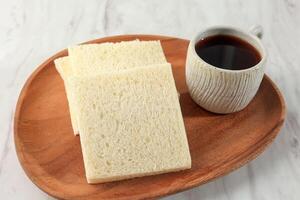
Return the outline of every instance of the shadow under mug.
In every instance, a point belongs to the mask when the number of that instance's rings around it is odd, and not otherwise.
[[[201,32],[194,38],[190,41],[187,54],[186,65],[186,80],[190,95],[195,102],[206,110],[216,113],[231,113],[239,111],[246,107],[254,97],[258,90],[264,74],[266,58],[266,51],[259,38],[262,34],[262,30],[259,26],[255,26],[249,33],[236,28],[228,27],[213,27]],[[197,55],[195,48],[196,43],[202,38],[204,38],[216,35],[228,35],[237,37],[251,44],[261,54],[261,59],[259,63],[249,68],[240,70],[229,70],[216,67],[206,62]]]

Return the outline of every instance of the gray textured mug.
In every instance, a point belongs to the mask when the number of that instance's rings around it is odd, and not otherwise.
[[[262,30],[259,26],[255,26],[249,33],[239,29],[230,27],[212,27],[200,33],[190,41],[186,61],[186,80],[189,91],[192,98],[198,105],[209,111],[217,113],[230,113],[239,111],[246,107],[254,97],[258,90],[263,77],[266,59],[266,51],[259,38],[262,34]],[[206,62],[197,55],[195,48],[196,43],[202,38],[204,38],[215,35],[228,35],[237,37],[249,43],[257,49],[261,56],[261,59],[259,63],[249,68],[240,70],[229,70],[216,67]]]

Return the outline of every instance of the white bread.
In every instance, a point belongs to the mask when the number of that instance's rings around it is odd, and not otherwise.
[[[75,135],[79,134],[76,116],[76,111],[73,105],[72,91],[70,89],[67,79],[71,76],[85,76],[94,75],[106,71],[118,71],[122,69],[126,69],[141,66],[166,63],[166,61],[160,41],[141,41],[135,40],[126,42],[112,43],[90,44],[81,45],[69,48],[69,57],[63,57],[55,60],[56,69],[60,74],[64,82],[68,100],[73,130]],[[71,65],[71,57],[73,61]]]
[[[68,82],[68,78],[72,75],[72,67],[70,66],[70,62],[69,57],[62,57],[55,60],[55,66],[57,70],[62,78],[64,82],[66,94],[67,96],[69,106],[69,110],[71,119],[72,126],[74,134],[77,135],[79,134],[77,123],[77,118],[76,120],[77,115],[75,109],[73,105],[74,98],[72,98],[72,92]]]
[[[86,176],[89,183],[98,183],[169,172],[186,169],[191,167],[191,159],[179,102],[170,64],[156,65],[125,70],[115,73],[104,73],[88,77],[70,77],[70,81],[74,94],[75,104],[78,111],[78,120],[79,124],[81,145],[83,154]]]
[[[137,67],[150,65],[157,64],[162,64],[167,62],[165,57],[163,51],[160,41],[142,41],[134,40],[132,41],[128,41],[116,43],[88,44],[84,45],[80,45],[68,48],[69,55],[71,59],[71,64],[75,75],[93,75],[104,72],[115,71]]]

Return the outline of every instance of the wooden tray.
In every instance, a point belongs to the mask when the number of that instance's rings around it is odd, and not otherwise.
[[[185,81],[185,65],[186,53],[189,41],[181,39],[162,36],[140,35],[125,35],[94,40],[88,43],[114,42],[134,39],[147,40],[161,40],[164,51],[168,61],[172,64],[177,87],[181,94],[180,100],[192,158],[192,169],[184,171],[103,184],[89,185],[86,181],[80,144],[78,136],[74,136],[72,131],[67,102],[63,82],[54,66],[53,60],[59,57],[67,55],[67,51],[63,50],[47,60],[33,73],[27,81],[20,95],[16,110],[14,122],[14,134],[16,150],[20,162],[29,178],[41,189],[52,196],[62,199],[120,199],[124,200],[143,199],[158,197],[184,190],[207,182],[228,173],[252,160],[265,149],[268,144],[272,142],[278,133],[283,123],[285,115],[285,106],[283,98],[280,92],[271,80],[265,76],[257,95],[247,108],[240,112],[226,115],[213,114],[204,110],[193,102],[188,93]]]

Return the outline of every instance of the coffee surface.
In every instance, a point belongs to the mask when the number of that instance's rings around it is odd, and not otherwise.
[[[206,62],[216,67],[224,69],[235,70],[240,70],[249,68],[254,66],[260,62],[261,56],[257,49],[247,42],[239,38],[234,36],[222,35],[216,35],[214,36],[210,36],[202,39],[197,42],[195,48],[197,54],[201,58]]]

